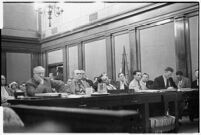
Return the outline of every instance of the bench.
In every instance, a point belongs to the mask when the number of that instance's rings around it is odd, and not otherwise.
[[[18,132],[57,132],[62,133],[67,132],[88,133],[92,132],[97,133],[104,133],[102,132],[111,133],[124,133],[137,132],[137,124],[139,119],[138,116],[138,112],[134,111],[126,110],[110,110],[92,109],[74,108],[54,107],[40,106],[18,105],[14,105],[10,107],[20,116],[25,125],[25,128],[17,131]],[[6,131],[9,132],[17,132],[15,131]]]

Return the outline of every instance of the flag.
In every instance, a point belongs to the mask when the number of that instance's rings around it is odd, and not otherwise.
[[[123,50],[122,59],[122,67],[121,72],[124,73],[125,77],[128,83],[129,81],[129,71],[128,67],[127,56],[125,48],[125,46],[123,46]]]

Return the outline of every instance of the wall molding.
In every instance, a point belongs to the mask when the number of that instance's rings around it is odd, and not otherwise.
[[[2,51],[11,52],[25,52],[29,53],[38,52],[40,53],[41,51],[41,47],[40,40],[37,38],[29,38],[19,37],[3,35],[1,37],[1,49]]]
[[[112,16],[93,22],[94,23],[90,23],[74,29],[73,30],[58,34],[54,35],[50,37],[48,37],[44,39],[42,39],[42,43],[49,42],[53,40],[67,36],[78,33],[79,32],[85,31],[93,28],[98,27],[102,25],[103,25],[116,21],[124,19],[134,15],[139,14],[143,12],[147,12],[147,11],[167,5],[172,4],[170,3],[153,3],[155,4],[151,4],[141,8],[142,9],[137,9],[133,11],[127,11],[129,12],[119,14],[111,17]]]
[[[185,15],[193,12],[197,12],[199,9],[198,5],[195,3],[191,3],[186,5],[182,3],[167,3],[162,5],[158,5],[157,6],[158,2],[154,7],[147,9],[143,9],[140,13],[139,11],[137,15],[134,10],[135,13],[126,16],[126,15],[120,19],[115,20],[111,21],[110,18],[107,23],[102,23],[102,26],[101,24],[96,22],[96,26],[92,28],[92,27],[88,28],[87,27],[86,25],[86,29],[81,30],[81,28],[79,31],[75,30],[70,32],[63,33],[58,35],[41,40],[42,47],[42,51],[48,50],[52,48],[61,48],[65,46],[70,44],[74,44],[76,42],[84,42],[88,40],[98,38],[109,34],[110,35],[117,33],[134,29],[138,27],[149,25],[152,23],[156,23],[157,21],[161,21],[165,19],[172,18],[179,16]],[[144,14],[148,11],[152,11],[151,15],[155,17],[150,18],[145,16]],[[135,15],[139,16],[140,15],[141,16],[139,20],[132,22],[132,20],[135,20]],[[165,10],[161,13],[157,13],[162,9]],[[165,11],[169,9],[173,10],[171,11]],[[158,15],[153,14],[156,12]]]

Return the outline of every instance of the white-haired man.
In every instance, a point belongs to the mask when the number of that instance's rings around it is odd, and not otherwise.
[[[49,93],[54,92],[53,88],[58,92],[66,92],[65,90],[65,86],[64,82],[56,80],[51,80],[50,78],[46,77],[44,77],[45,73],[45,69],[41,66],[38,66],[33,69],[33,79],[32,77],[29,81],[28,80],[26,84],[27,94],[29,96],[35,96],[35,93]]]
[[[73,78],[72,82],[70,86],[70,91],[68,91],[69,93],[74,94],[79,94],[77,95],[81,94],[85,94],[85,90],[88,86],[89,87],[91,86],[84,80],[82,80],[82,71],[80,70],[74,70]]]

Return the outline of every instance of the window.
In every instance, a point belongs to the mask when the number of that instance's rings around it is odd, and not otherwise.
[[[115,59],[116,79],[118,78],[118,72],[119,74],[122,70],[122,59],[124,47],[125,47],[125,52],[127,57],[127,61],[128,69],[129,69],[128,74],[130,71],[130,53],[129,38],[129,34],[127,34],[129,33],[125,34],[114,36],[114,40],[115,52]]]
[[[68,68],[69,72],[69,75],[67,76],[72,77],[73,77],[73,71],[77,69],[78,69],[78,46],[72,46],[74,47],[69,47],[69,54],[68,52],[69,56],[69,70]]]
[[[141,69],[143,73],[145,72],[149,74],[151,79],[153,80],[156,77],[162,74],[163,74],[165,68],[168,66],[172,67],[175,71],[176,69],[176,59],[175,50],[174,31],[174,26],[173,22],[169,23],[168,23],[161,25],[140,30],[140,40],[141,60]]]
[[[198,22],[198,16],[193,17],[189,18],[189,22],[190,34],[190,41],[191,51],[191,55],[192,71],[192,76],[193,80],[195,79],[194,72],[197,68],[198,70],[198,50],[199,52],[198,45],[198,29],[199,31]]]
[[[52,64],[59,63],[63,62],[63,51],[61,50],[55,50],[57,51],[48,52],[48,64]]]
[[[63,52],[61,49],[59,50],[48,52],[47,56],[48,58],[48,76],[51,72],[53,75],[54,79],[58,80],[62,80],[62,82],[64,78],[63,77]]]
[[[89,43],[85,43],[85,68],[87,77],[92,80],[96,77],[100,75],[101,73],[106,72],[107,74],[107,67],[106,62],[107,64],[106,57],[106,43],[105,39],[101,39],[103,40],[94,41]]]

